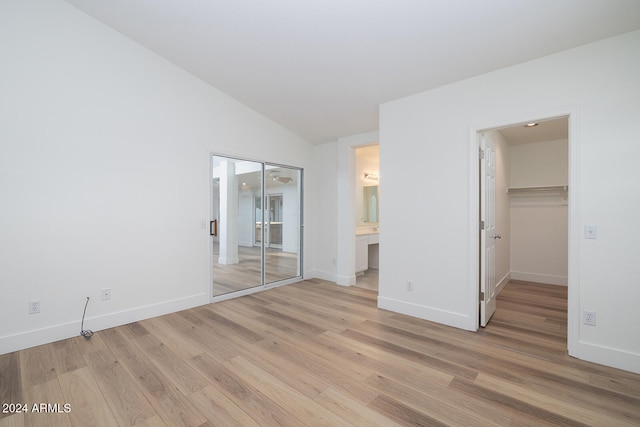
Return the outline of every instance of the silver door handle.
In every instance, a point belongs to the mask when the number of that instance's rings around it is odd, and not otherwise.
[[[493,237],[495,239],[501,239],[501,235],[499,234],[494,234]]]

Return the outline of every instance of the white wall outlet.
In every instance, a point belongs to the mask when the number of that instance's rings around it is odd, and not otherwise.
[[[596,312],[585,310],[583,312],[583,322],[585,325],[596,326]]]
[[[597,239],[597,226],[593,225],[585,225],[584,227],[585,239]]]
[[[40,313],[40,300],[30,300],[29,302],[28,313],[31,314]]]
[[[412,281],[407,281],[407,283],[406,287],[407,291],[413,291],[413,285]]]
[[[111,298],[111,289],[109,288],[103,288],[102,291],[101,296],[102,294],[102,299],[103,301],[112,299]]]

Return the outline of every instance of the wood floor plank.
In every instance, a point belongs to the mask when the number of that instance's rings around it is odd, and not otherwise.
[[[70,407],[69,417],[72,425],[94,427],[117,425],[117,422],[109,406],[105,400],[88,367],[84,367],[58,376],[65,402],[69,403]]]
[[[189,399],[193,404],[207,419],[213,425],[247,427],[259,427],[260,425],[243,410],[224,394],[215,387],[210,385],[201,390],[190,395]]]
[[[22,386],[23,390],[35,386],[46,383],[56,378],[56,373],[54,360],[51,355],[49,345],[43,345],[24,350],[20,352],[20,369],[22,376]]]
[[[496,392],[478,385],[471,381],[456,378],[449,386],[453,391],[477,399],[484,401],[487,406],[493,408],[496,412],[508,415],[513,414],[524,421],[513,422],[513,425],[533,426],[571,426],[584,427],[585,424],[564,416],[560,415],[541,407],[530,404],[525,400],[520,400],[504,394]]]
[[[157,318],[147,319],[141,322],[146,329],[159,341],[166,345],[169,350],[173,352],[179,357],[186,360],[202,353],[203,349],[192,343],[188,336],[166,326],[167,316]]]
[[[226,342],[225,345],[219,345],[225,338],[219,335],[211,325],[205,324],[204,329],[198,326],[198,323],[203,322],[193,311],[189,313],[174,313],[163,317],[162,319],[165,327],[168,327],[187,339],[190,344],[200,349],[199,352],[206,352],[215,356],[220,360],[228,359],[238,354],[238,351],[232,342]]]
[[[300,368],[289,360],[281,355],[265,351],[257,353],[253,347],[241,355],[251,361],[259,365],[265,370],[275,376],[277,376],[284,382],[298,392],[310,398],[314,398],[328,388],[329,384],[311,373],[306,373],[303,375],[282,375],[283,372],[298,372]]]
[[[366,404],[356,400],[349,395],[333,388],[328,388],[318,395],[314,400],[326,408],[349,422],[355,426],[369,426],[373,427],[378,426],[392,427],[401,425],[372,409],[367,406],[369,402]]]
[[[14,403],[23,402],[22,379],[21,381],[20,356],[20,352],[13,352],[4,355],[0,355],[0,403]],[[11,411],[0,411],[0,420],[7,418],[11,415]]]
[[[192,361],[199,370],[210,379],[212,384],[260,425],[300,426],[305,425],[290,413],[260,392],[256,386],[245,381],[234,372],[225,366],[217,360],[206,354],[194,357]]]
[[[462,411],[455,400],[448,401],[428,392],[429,389],[424,389],[424,392],[403,385],[391,379],[380,373],[377,373],[369,377],[366,382],[368,385],[380,392],[380,396],[388,397],[393,395],[393,400],[403,407],[411,410],[417,413],[428,414],[428,417],[438,423],[445,425],[482,425],[491,426],[497,424],[482,415],[491,411],[483,408],[482,412],[477,412],[470,410],[470,407],[465,405],[466,410]],[[502,419],[503,422],[507,420]]]
[[[84,355],[89,367],[107,403],[111,409],[119,425],[124,426],[131,426],[143,423],[157,415],[156,412],[118,360],[107,350],[103,350]]]
[[[330,426],[351,425],[349,422],[337,416],[326,408],[309,398],[299,393],[285,383],[240,355],[226,362],[226,366],[247,382],[256,385],[259,390],[267,397],[275,403],[284,408],[288,408],[288,411],[295,417],[306,424],[317,426]]]
[[[127,339],[124,333],[119,329],[113,328],[101,332],[103,339],[123,366],[129,373],[129,375],[143,393],[156,412],[166,424],[174,426],[198,426],[207,421],[177,389],[164,372],[156,368],[145,353]]]
[[[179,357],[153,335],[149,334],[132,340],[157,367],[162,372],[168,377],[177,389],[181,391],[185,396],[207,387],[208,383],[205,378],[187,363],[186,361]]]
[[[84,338],[78,337],[75,339],[61,340],[47,345],[50,347],[50,353],[53,358],[56,371],[58,375],[76,370],[87,366],[83,356],[84,356],[84,352],[82,348],[83,343],[79,341],[79,339],[87,341]]]
[[[25,389],[25,402],[30,408],[26,414],[24,423],[28,426],[65,427],[71,424],[68,411],[65,410],[64,404],[67,403],[63,394],[57,376],[49,380],[35,384]]]
[[[325,338],[333,343],[341,343],[344,347],[349,349],[342,355],[347,359],[365,367],[374,372],[383,372],[390,377],[406,385],[419,390],[424,388],[437,387],[445,387],[450,383],[454,376],[402,357],[395,354],[386,352],[356,341],[351,340],[339,334],[328,332],[320,338]]]
[[[286,358],[297,366],[297,371],[308,372],[326,383],[331,385],[335,388],[342,390],[362,401],[371,401],[377,396],[376,392],[362,382],[364,376],[355,375],[351,370],[353,363],[336,365],[325,362],[286,343],[275,340],[266,340],[258,345],[262,351],[268,351],[277,356]],[[289,375],[288,371],[285,375]]]
[[[443,423],[420,411],[417,411],[409,407],[386,395],[380,395],[368,406],[374,408],[391,419],[407,426],[422,426],[445,427],[448,425]]]
[[[0,417],[0,427],[25,427],[25,414],[17,413],[13,413],[15,414],[4,416],[6,417]]]
[[[511,382],[480,373],[474,382],[478,385],[484,388],[536,406],[545,408],[545,410],[587,425],[602,425],[637,426],[639,420],[626,420],[620,417],[614,418],[595,409],[589,405],[578,405],[570,403],[566,399],[560,400],[547,394],[536,392]]]

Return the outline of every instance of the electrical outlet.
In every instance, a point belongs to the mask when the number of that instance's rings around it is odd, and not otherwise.
[[[413,291],[413,283],[411,281],[407,281],[407,283],[406,287],[407,291]]]
[[[593,225],[585,225],[584,227],[585,239],[597,239],[597,226]]]
[[[40,300],[30,300],[29,302],[28,313],[31,314],[40,313]]]
[[[109,288],[103,288],[102,291],[101,296],[102,294],[102,299],[103,301],[112,299],[111,298],[111,289]]]
[[[584,310],[583,313],[583,322],[585,325],[596,326],[596,312]]]

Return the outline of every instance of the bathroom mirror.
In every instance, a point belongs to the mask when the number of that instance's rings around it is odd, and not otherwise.
[[[366,223],[379,223],[379,201],[378,186],[377,185],[373,186],[363,186],[363,199],[364,203],[363,210],[363,221]]]

